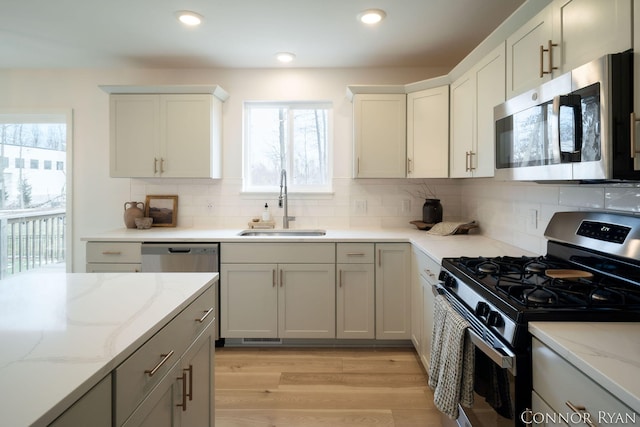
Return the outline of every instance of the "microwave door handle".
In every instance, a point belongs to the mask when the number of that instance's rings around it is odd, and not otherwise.
[[[561,140],[560,135],[561,107],[564,106],[571,108],[573,111],[573,151],[569,152],[565,151],[560,147],[562,163],[577,162],[581,162],[581,154],[583,137],[582,118],[582,107],[581,96],[576,94],[570,94],[553,97],[553,111],[557,118],[558,132],[558,144]]]

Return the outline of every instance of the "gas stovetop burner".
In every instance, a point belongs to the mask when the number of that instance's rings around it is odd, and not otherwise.
[[[549,265],[543,263],[536,260],[526,264],[524,268],[524,271],[529,274],[540,274],[544,273],[545,270],[549,268]]]
[[[537,304],[544,304],[551,305],[556,304],[558,300],[558,296],[553,291],[543,288],[537,287],[535,288],[526,290],[522,292],[523,300],[528,303]]]

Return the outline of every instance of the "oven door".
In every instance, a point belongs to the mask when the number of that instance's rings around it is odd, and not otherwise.
[[[492,427],[505,426],[513,427],[516,423],[515,409],[516,387],[516,356],[511,352],[495,349],[474,331],[468,330],[469,337],[475,348],[474,389],[474,405],[470,408],[461,408],[458,425],[464,427]]]
[[[445,296],[454,309],[470,323],[472,327],[468,331],[468,336],[475,348],[474,387],[474,402],[471,408],[459,407],[460,414],[455,423],[443,417],[443,426],[450,425],[456,425],[462,427],[510,427],[524,425],[519,416],[526,408],[530,408],[531,389],[527,381],[528,376],[527,362],[528,358],[526,354],[518,354],[507,345],[496,337],[471,310],[453,294],[448,292],[445,288],[438,287],[437,291]]]

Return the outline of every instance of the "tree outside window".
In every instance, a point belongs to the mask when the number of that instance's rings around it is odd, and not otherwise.
[[[246,102],[245,107],[244,168],[243,174],[245,191],[277,191],[280,183],[280,174],[283,169],[287,171],[289,191],[298,192],[331,191],[330,144],[330,122],[331,104],[326,102]]]

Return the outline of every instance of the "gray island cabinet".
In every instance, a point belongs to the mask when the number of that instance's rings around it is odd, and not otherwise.
[[[4,397],[0,403],[4,423],[15,427],[40,426],[62,427],[88,425],[101,427],[122,426],[214,426],[213,387],[214,339],[214,291],[218,278],[218,273],[73,273],[35,273],[17,275],[3,280],[0,287],[0,299],[7,309],[0,313],[0,341],[13,343],[0,349],[0,388]]]

